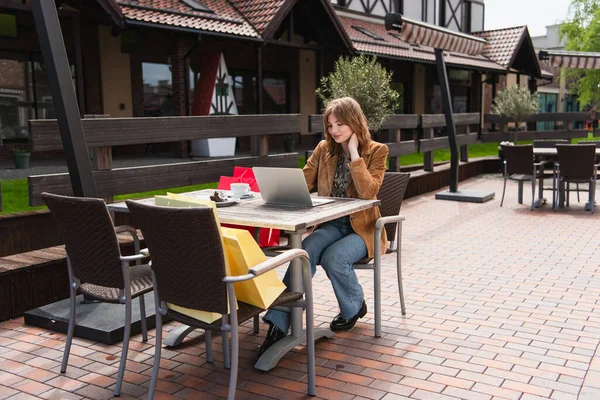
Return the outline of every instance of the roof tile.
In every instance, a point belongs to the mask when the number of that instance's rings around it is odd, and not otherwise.
[[[229,0],[234,6],[254,27],[261,35],[266,27],[276,14],[280,8],[287,0],[263,0],[259,1],[255,0]]]
[[[384,55],[416,60],[429,61],[435,61],[434,49],[426,46],[418,46],[409,44],[386,30],[383,23],[370,22],[337,15],[342,23],[356,50],[361,52]],[[474,68],[498,71],[505,71],[505,68],[483,56],[473,56],[451,52],[445,54],[445,60],[447,64]],[[353,28],[353,26],[364,28],[384,39],[383,41],[374,39],[367,35]]]
[[[229,2],[221,0],[195,0],[209,9],[213,12],[206,12],[198,11],[178,0],[119,0],[118,2],[126,19],[144,22],[174,26],[193,29],[251,37],[259,37],[258,33],[252,26]]]
[[[488,42],[484,48],[483,55],[506,68],[509,68],[514,55],[517,50],[522,38],[526,31],[526,26],[519,26],[521,27],[516,27],[501,29],[472,33],[475,36],[481,37],[487,40]]]

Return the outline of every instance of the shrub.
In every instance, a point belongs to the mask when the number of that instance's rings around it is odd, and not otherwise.
[[[499,92],[494,101],[492,109],[492,113],[508,118],[517,124],[517,129],[519,123],[524,121],[527,116],[538,112],[539,96],[537,93],[531,94],[527,88],[523,88],[518,85],[512,85]]]
[[[321,79],[320,87],[315,91],[325,105],[333,99],[346,96],[351,96],[360,104],[367,120],[369,128],[373,131],[379,130],[387,115],[392,114],[399,107],[401,95],[390,87],[392,72],[388,71],[377,62],[375,57],[360,56],[356,57],[342,57],[336,62],[334,71]]]

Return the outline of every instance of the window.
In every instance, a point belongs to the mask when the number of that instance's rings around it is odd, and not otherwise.
[[[201,4],[196,0],[181,0],[182,2],[192,8],[193,10],[198,11],[212,12],[210,9],[205,6]]]
[[[550,113],[557,112],[557,103],[558,95],[554,93],[539,93],[539,109],[542,114],[546,112]],[[536,123],[536,130],[540,131],[543,130],[555,130],[555,121],[543,121]]]
[[[484,8],[484,4],[477,1],[470,1],[468,4],[468,12],[470,25],[468,28],[468,32],[479,32],[483,31],[483,23],[485,12]]]
[[[289,80],[287,74],[281,73],[265,72],[263,78],[263,113],[268,114],[284,114],[290,112],[289,99]],[[254,71],[230,71],[233,81],[233,88],[237,107],[239,114],[257,114],[256,88],[256,76]]]
[[[172,73],[169,64],[144,62],[142,65],[143,87],[144,109],[144,116],[150,117],[169,116],[174,115],[172,104]],[[193,90],[197,78],[190,68],[189,84],[191,89],[188,92],[190,96],[190,103],[193,99]]]
[[[173,115],[172,102],[172,75],[168,64],[150,63],[142,63],[143,78],[144,116],[169,116]]]
[[[357,26],[352,26],[352,28],[356,30],[373,39],[378,40],[384,41],[384,39],[380,36],[372,32],[365,28]]]
[[[22,140],[28,138],[28,119],[56,119],[52,95],[49,88],[47,71],[43,63],[41,54],[35,53],[0,52],[0,102],[0,129],[3,140]],[[74,68],[71,64],[71,75],[74,76]]]
[[[423,19],[423,6],[424,6],[422,2],[418,0],[417,1],[411,0],[402,0],[403,2],[402,14],[409,18],[420,21]]]

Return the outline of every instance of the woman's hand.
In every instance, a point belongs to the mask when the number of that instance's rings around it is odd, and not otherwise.
[[[354,161],[360,157],[358,153],[358,147],[359,143],[357,137],[357,136],[354,132],[348,140],[348,150],[351,157],[351,161]]]

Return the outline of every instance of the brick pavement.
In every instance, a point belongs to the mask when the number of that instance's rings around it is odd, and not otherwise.
[[[554,212],[547,206],[532,211],[516,202],[516,184],[509,183],[504,208],[498,207],[503,183],[498,175],[480,177],[460,184],[460,188],[483,188],[496,190],[496,199],[485,204],[475,204],[435,201],[432,193],[405,201],[401,213],[407,216],[403,236],[403,269],[408,315],[400,315],[393,255],[384,257],[383,308],[383,338],[374,338],[371,311],[353,329],[317,344],[317,397],[327,399],[513,399],[530,400],[542,398],[600,400],[600,328],[599,213],[591,215],[573,198],[571,209]],[[65,335],[23,325],[22,319],[0,323],[0,399],[45,398],[111,398],[119,360],[120,345],[111,346],[75,339],[66,375],[58,372]],[[163,350],[157,399],[211,399],[227,396],[228,371],[223,369],[220,338],[214,338],[214,364],[205,363],[202,334],[198,333],[176,350]],[[302,347],[287,355],[274,370],[266,374],[252,369],[257,347],[264,337],[264,325],[259,336],[252,334],[251,323],[241,327],[242,336],[238,399],[305,399],[305,354]],[[146,398],[153,357],[153,330],[149,344],[142,344],[140,334],[131,341],[122,398]],[[335,298],[322,270],[315,277],[316,323],[326,326],[337,313]],[[373,300],[371,274],[367,271],[358,271],[371,310]]]

